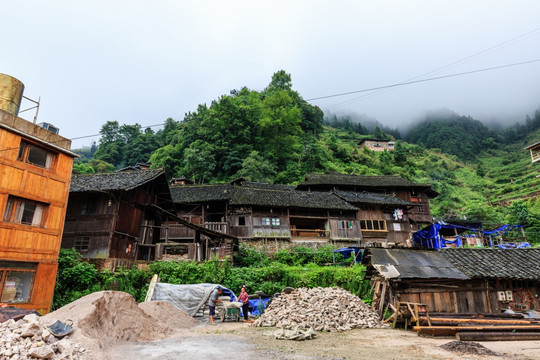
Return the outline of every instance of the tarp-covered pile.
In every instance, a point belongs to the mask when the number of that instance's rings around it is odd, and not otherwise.
[[[201,284],[179,285],[163,283],[157,283],[155,287],[151,300],[161,300],[168,301],[191,316],[195,316],[206,305],[211,294],[220,285],[214,284]],[[237,298],[234,293],[230,290],[221,286],[223,290],[223,296],[229,296],[231,301],[237,301]]]

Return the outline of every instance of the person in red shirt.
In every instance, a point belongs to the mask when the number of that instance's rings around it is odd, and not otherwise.
[[[246,291],[245,285],[242,285],[240,293],[238,297],[238,301],[242,302],[242,311],[245,321],[249,320],[248,319],[248,303],[249,297],[247,292]]]

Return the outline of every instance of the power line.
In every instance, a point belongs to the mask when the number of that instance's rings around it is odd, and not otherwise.
[[[506,47],[536,35],[540,30],[540,26],[525,33],[503,42],[488,48],[466,57],[446,65],[433,70],[405,80],[405,82],[411,81],[428,75],[441,72],[446,69],[454,68],[458,65],[463,64],[472,60]],[[391,87],[386,89],[381,89],[365,95],[339,103],[329,106],[324,109],[329,109],[335,107],[345,104],[350,103],[386,92],[391,91]]]
[[[94,134],[92,135],[87,135],[78,137],[70,138],[64,138],[63,140],[53,141],[48,141],[47,143],[51,144],[55,144],[64,142],[65,140],[66,139],[72,141],[81,139],[94,137],[101,136],[101,134]],[[163,126],[167,124],[165,123],[160,123],[162,124],[157,124],[146,126],[141,126],[141,128],[145,128],[143,129],[154,127]],[[14,148],[10,148],[0,149],[0,151],[20,150],[19,149],[19,147],[12,147]]]
[[[391,88],[418,83],[431,81],[460,76],[489,71],[505,68],[518,66],[527,64],[531,63],[540,62],[540,58],[526,61],[498,66],[487,68],[480,69],[464,72],[435,77],[424,79],[410,81],[381,86],[348,92],[318,97],[314,98],[306,99],[306,101],[312,101],[354,94],[359,93],[368,92],[376,90],[386,89]]]

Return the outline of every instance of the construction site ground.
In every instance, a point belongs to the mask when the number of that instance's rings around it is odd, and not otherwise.
[[[332,332],[320,333],[316,339],[304,341],[278,340],[266,334],[276,329],[253,327],[241,322],[224,322],[211,326],[206,322],[189,329],[180,329],[171,336],[158,341],[142,343],[128,343],[104,349],[104,357],[111,360],[122,359],[204,359],[235,360],[240,358],[254,360],[286,359],[301,360],[378,359],[527,359],[540,359],[540,341],[480,342],[487,348],[499,354],[495,356],[478,355],[465,353],[455,353],[439,347],[456,339],[452,337],[422,337],[411,331],[388,329],[358,329],[342,332]]]

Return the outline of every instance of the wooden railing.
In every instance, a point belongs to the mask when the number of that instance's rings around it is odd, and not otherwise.
[[[320,237],[329,238],[330,234],[330,230],[312,229],[291,229],[291,236],[294,237]]]

